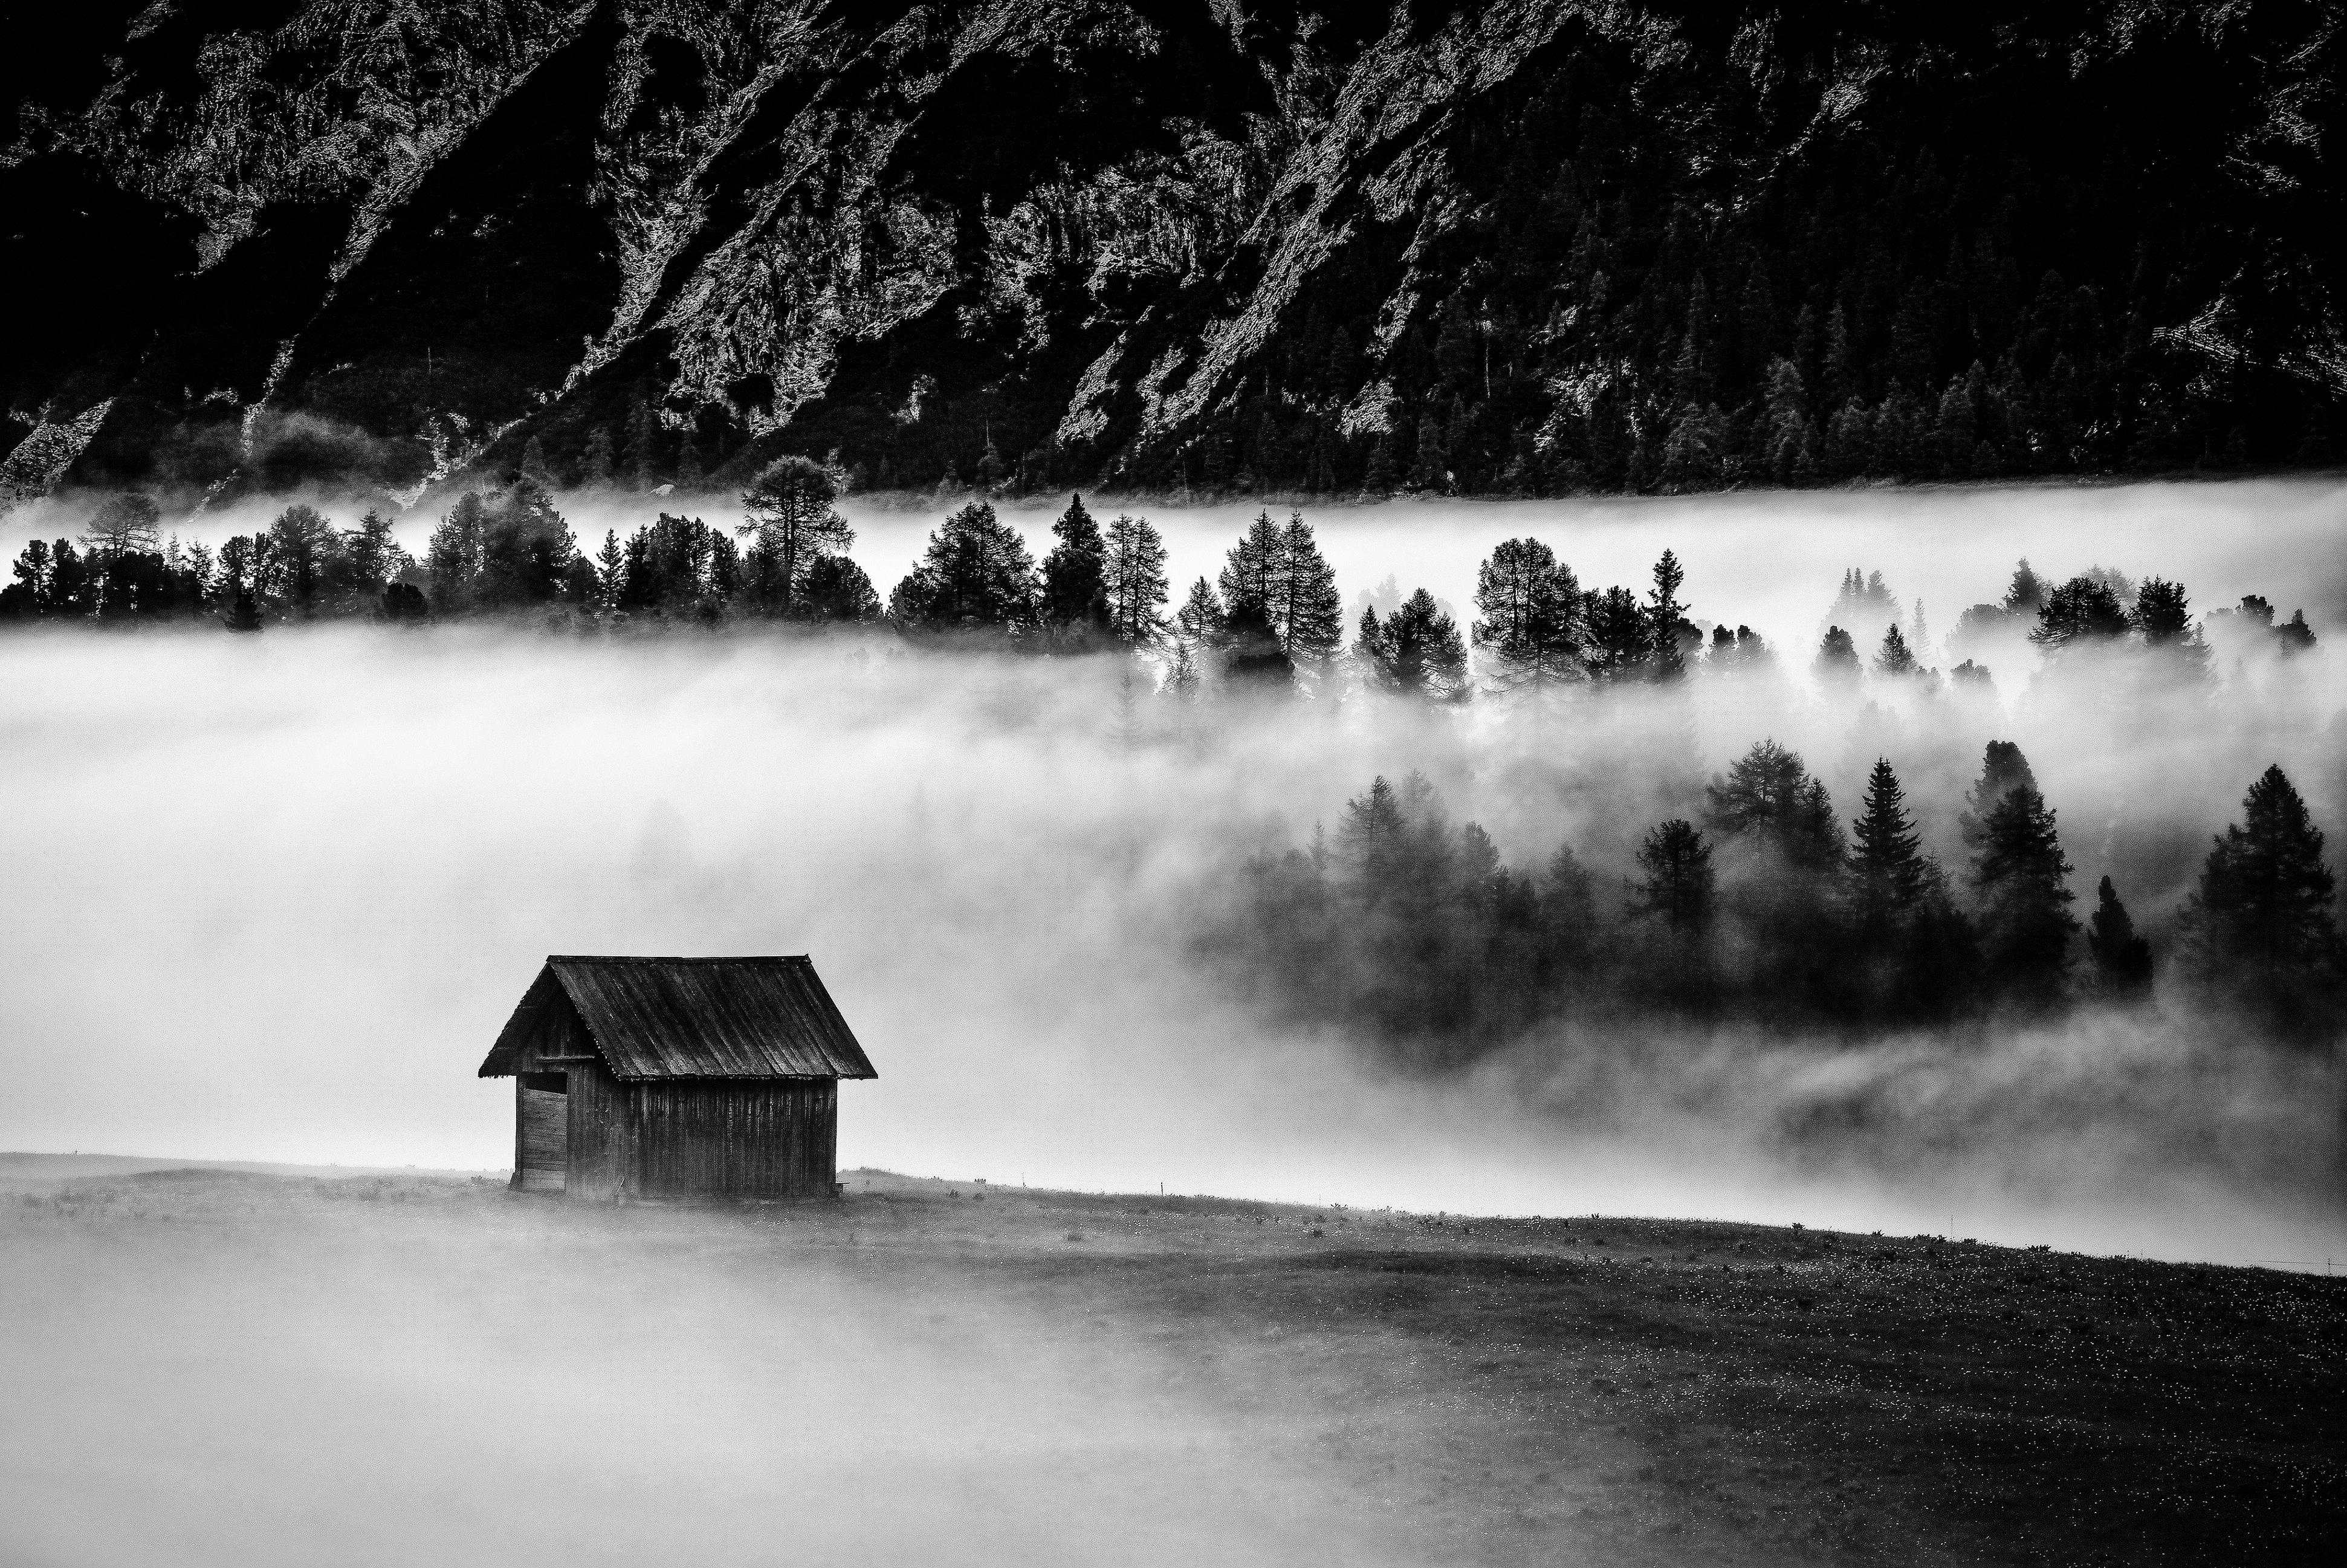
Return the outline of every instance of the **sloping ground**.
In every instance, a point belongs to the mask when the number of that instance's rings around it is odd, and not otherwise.
[[[942,5],[681,1],[97,0],[0,65],[14,124],[0,129],[0,247],[12,298],[32,302],[0,362],[8,419],[0,483],[22,493],[67,479],[190,490],[349,482],[409,497],[436,477],[510,474],[534,435],[561,482],[737,475],[779,449],[832,453],[867,487],[1119,485],[1341,491],[1397,487],[1527,492],[2326,462],[2339,456],[2347,367],[2334,231],[2347,218],[2332,143],[2347,119],[2339,31],[2317,4],[1895,8],[1521,0],[1316,10],[1280,0],[947,0]]]
[[[2327,1561],[2347,1515],[2347,1282],[2310,1276],[2095,1259],[1947,1242],[1616,1218],[1458,1220],[1214,1200],[1030,1192],[853,1173],[846,1203],[792,1207],[583,1209],[472,1181],[381,1177],[329,1182],[171,1173],[16,1187],[0,1209],[0,1329],[16,1353],[0,1366],[12,1419],[0,1440],[0,1491],[18,1536],[60,1562],[135,1561],[165,1540],[175,1562],[309,1562],[330,1538],[442,1561],[623,1561],[645,1550],[754,1562],[785,1522],[806,1560],[1011,1562],[2268,1563]]]

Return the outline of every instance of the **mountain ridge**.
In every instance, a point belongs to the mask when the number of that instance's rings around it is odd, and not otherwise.
[[[340,482],[408,497],[433,481],[510,475],[532,442],[564,480],[739,478],[780,451],[831,455],[862,487],[1552,494],[2321,463],[2336,459],[2346,367],[2337,303],[2339,31],[2317,5],[2083,4],[1925,15],[1865,3],[1802,7],[1485,0],[1455,7],[961,0],[929,5],[616,0],[199,0],[95,5],[18,60],[0,167],[9,282],[42,307],[7,357],[4,482],[18,495],[78,483],[231,495]]]

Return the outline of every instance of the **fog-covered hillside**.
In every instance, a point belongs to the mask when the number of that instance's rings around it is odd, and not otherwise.
[[[19,494],[72,481],[231,492],[333,478],[409,493],[436,475],[516,468],[534,435],[557,481],[731,478],[780,450],[835,453],[860,485],[1553,493],[2330,462],[2340,452],[2339,176],[2328,147],[2342,120],[2335,18],[2320,4],[1696,5],[1502,0],[1314,7],[1255,0],[941,0],[936,4],[686,0],[88,0],[15,40],[1,69],[0,210],[14,326],[1,358],[6,483]]]

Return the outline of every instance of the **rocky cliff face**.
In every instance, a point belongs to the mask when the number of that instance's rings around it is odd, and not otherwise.
[[[335,480],[412,495],[436,477],[514,468],[534,440],[559,478],[731,477],[781,449],[833,453],[866,484],[1563,490],[2328,459],[2341,389],[2338,34],[2321,6],[1996,3],[1950,17],[1861,4],[1799,7],[1497,0],[1353,7],[1221,0],[939,0],[928,5],[699,0],[94,0],[11,61],[0,191],[16,330],[5,354],[6,482],[21,491],[78,479],[213,491]]]

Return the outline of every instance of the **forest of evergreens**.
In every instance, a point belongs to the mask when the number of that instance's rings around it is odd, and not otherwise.
[[[2100,876],[2083,922],[2057,812],[2014,742],[1991,741],[1961,811],[1962,861],[1944,865],[1928,852],[1894,760],[1875,760],[1859,801],[1838,803],[1797,753],[1766,736],[1641,836],[1630,878],[1599,878],[1568,843],[1535,866],[1508,867],[1481,825],[1454,821],[1425,777],[1378,778],[1346,805],[1334,833],[1237,867],[1198,941],[1201,956],[1274,1012],[1362,1030],[1428,1066],[1464,1061],[1545,1020],[1663,1014],[1827,1031],[1932,1027],[2147,1000],[2156,975],[2281,1039],[2327,1046],[2339,1037],[2347,978],[2321,830],[2279,765],[2250,782],[2239,815],[2209,847],[2168,953],[2153,954],[2109,875]],[[55,626],[210,620],[233,631],[361,616],[393,622],[520,615],[579,626],[768,621],[864,624],[896,637],[1054,655],[1143,656],[1170,735],[1207,733],[1228,704],[1384,700],[1432,715],[1475,702],[1543,712],[1555,702],[1664,702],[1693,683],[1809,674],[1822,693],[1987,694],[1994,676],[1978,658],[1934,669],[1920,609],[1909,627],[1879,573],[1846,572],[1814,652],[1779,649],[1747,625],[1699,627],[1683,600],[1683,565],[1665,550],[1645,588],[1585,585],[1538,539],[1507,539],[1481,563],[1469,626],[1421,588],[1348,614],[1309,523],[1260,515],[1230,548],[1220,574],[1174,593],[1162,539],[1146,518],[1099,519],[1072,499],[1042,559],[981,499],[948,515],[885,603],[852,559],[835,475],[806,458],[784,458],[762,473],[732,528],[667,514],[583,554],[547,491],[532,482],[458,498],[416,560],[374,511],[344,529],[305,504],[215,550],[158,540],[158,507],[137,493],[108,498],[77,540],[32,541],[17,558],[0,618]],[[2097,659],[2096,681],[2145,696],[2216,689],[2212,650],[2183,584],[2100,569],[2052,583],[2021,562],[2003,600],[1964,610],[1946,642],[1951,655],[2033,646],[2048,668]],[[2212,615],[2282,662],[2315,646],[2314,630],[2254,596]],[[1113,743],[1145,743],[1129,678]]]

